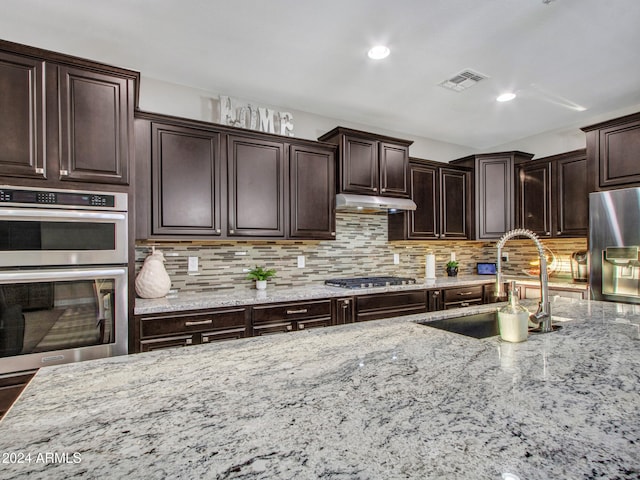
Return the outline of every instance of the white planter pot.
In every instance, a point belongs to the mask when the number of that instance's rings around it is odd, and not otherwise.
[[[267,287],[267,280],[256,280],[256,289],[259,290],[265,290]]]

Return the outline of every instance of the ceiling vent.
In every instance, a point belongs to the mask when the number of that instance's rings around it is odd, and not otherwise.
[[[469,69],[465,69],[451,78],[438,84],[444,88],[459,92],[468,89],[480,81],[490,77]]]

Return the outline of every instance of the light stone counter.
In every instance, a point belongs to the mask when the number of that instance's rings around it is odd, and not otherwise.
[[[640,479],[640,307],[582,300],[558,299],[553,306],[556,315],[570,319],[559,332],[534,336],[519,344],[504,343],[497,337],[478,340],[419,325],[413,321],[460,314],[459,310],[426,314],[105,359],[41,369],[0,425],[0,452],[30,455],[31,463],[3,463],[0,468],[1,479],[131,478],[169,479],[501,479],[507,472],[523,479]],[[484,306],[464,309],[465,314],[496,307]],[[45,462],[44,453],[58,454],[58,461]]]
[[[271,286],[265,291],[259,291],[248,288],[242,291],[168,294],[168,296],[158,299],[145,299],[135,298],[135,314],[138,315],[233,306],[307,300],[369,294],[408,290],[475,285],[495,282],[495,276],[477,275],[453,277],[440,277],[433,281],[418,283],[410,285],[356,289],[349,289],[319,285],[280,288]]]

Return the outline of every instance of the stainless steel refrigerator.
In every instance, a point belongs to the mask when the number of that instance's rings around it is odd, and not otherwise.
[[[640,188],[623,189],[591,193],[589,200],[590,215],[589,230],[590,274],[589,280],[593,299],[631,303],[640,303]]]

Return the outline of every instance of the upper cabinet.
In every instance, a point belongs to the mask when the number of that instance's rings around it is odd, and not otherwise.
[[[515,164],[533,158],[532,154],[516,151],[491,154],[484,154],[474,155],[455,160],[450,164],[471,168],[474,173],[475,228],[473,230],[473,239],[496,239],[515,227],[515,187],[514,183],[515,175]]]
[[[337,127],[319,138],[318,140],[338,144],[338,161],[337,184],[339,193],[348,193],[409,198],[408,166],[409,162],[409,146],[414,142],[350,129],[342,127]]]
[[[290,145],[289,163],[290,221],[289,234],[290,238],[329,239],[334,239],[336,235],[335,226],[335,149],[325,147],[305,145]]]
[[[9,178],[44,180],[51,186],[69,181],[121,185],[129,185],[129,164],[133,149],[133,114],[136,100],[135,96],[139,73],[26,46],[0,41],[0,84],[3,96],[3,113],[0,119],[0,140],[3,146],[0,156],[0,180],[12,183]]]
[[[46,178],[45,168],[45,95],[44,91],[45,77],[45,64],[43,60],[0,51],[0,84],[2,92],[2,113],[0,119],[0,175],[33,178]]]
[[[136,239],[175,239],[230,239],[253,238],[276,239],[335,239],[335,145],[255,132],[203,122],[137,111],[135,120],[136,156]]]
[[[228,201],[228,236],[246,236],[285,237],[285,183],[286,175],[285,152],[283,143],[241,136],[229,136],[227,141]]]
[[[534,231],[539,237],[583,237],[587,235],[588,225],[588,192],[586,151],[583,149],[575,151],[522,163],[517,166],[518,175],[517,190],[517,226]]]
[[[388,230],[389,240],[425,240],[448,239],[469,239],[470,212],[471,206],[470,174],[468,170],[461,168],[454,168],[441,163],[412,159],[409,165],[409,182],[411,199],[415,202],[417,207],[415,211],[401,212],[388,215]]]
[[[595,191],[640,186],[640,138],[640,112],[587,127],[581,128],[586,134],[586,149],[589,168],[589,191]]]

